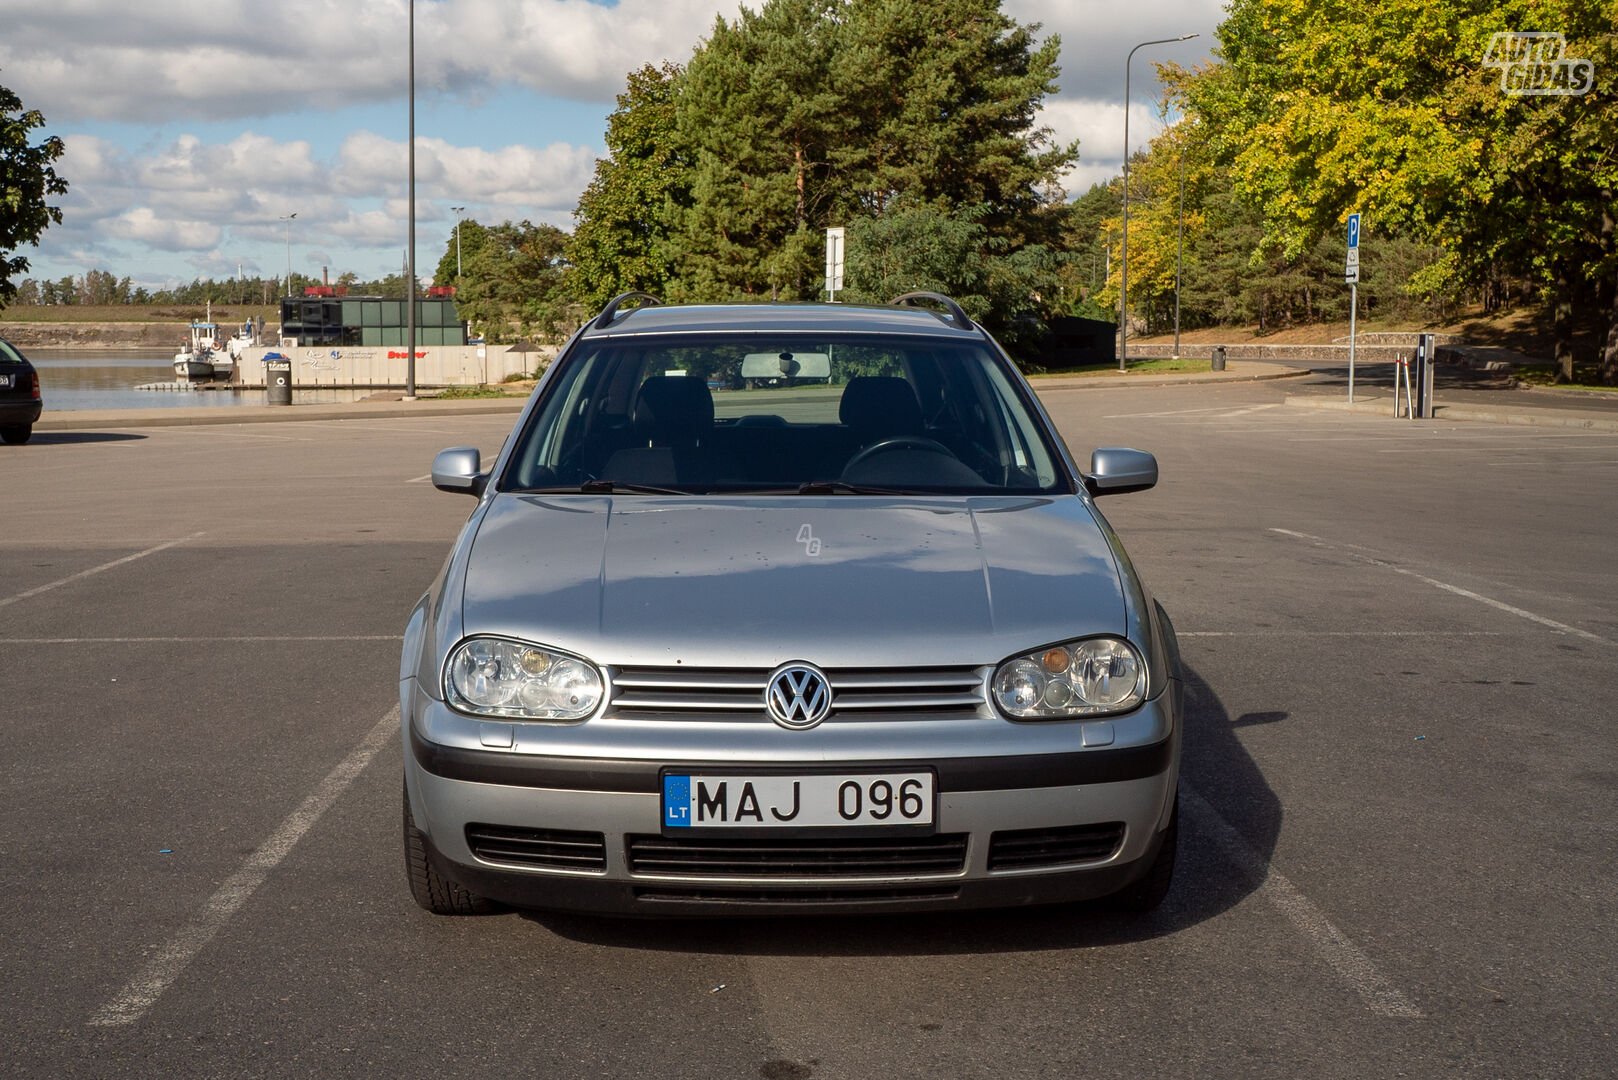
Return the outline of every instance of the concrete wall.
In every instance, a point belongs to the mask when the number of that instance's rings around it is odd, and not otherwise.
[[[1349,345],[1249,344],[1225,345],[1228,360],[1280,360],[1303,361],[1315,360],[1339,363],[1348,363]],[[1414,357],[1416,346],[1413,340],[1406,344],[1355,344],[1355,358],[1357,362],[1392,362],[1401,357]],[[1146,359],[1168,357],[1173,353],[1172,343],[1155,343],[1143,345],[1128,344],[1129,359]],[[1182,342],[1179,356],[1193,358],[1211,358],[1214,344],[1195,344]],[[1445,354],[1452,350],[1440,348],[1438,360],[1445,363]]]
[[[406,379],[407,351],[402,347],[258,347],[246,349],[237,367],[237,382],[246,387],[264,386],[263,356],[275,351],[291,359],[294,387],[403,388]],[[463,386],[501,383],[508,375],[528,373],[550,358],[550,353],[514,351],[509,345],[469,346],[418,346],[415,377],[418,387]]]

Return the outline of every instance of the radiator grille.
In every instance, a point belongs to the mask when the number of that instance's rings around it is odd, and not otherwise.
[[[764,693],[771,671],[759,669],[706,669],[627,667],[612,670],[612,708],[617,713],[662,715],[675,720],[688,713],[729,714],[738,719],[765,719]],[[984,689],[985,668],[915,668],[911,669],[829,669],[825,673],[833,691],[831,715],[867,714],[899,711],[928,714],[974,714],[986,707]]]

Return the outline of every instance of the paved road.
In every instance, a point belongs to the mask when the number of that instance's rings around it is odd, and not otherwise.
[[[1101,503],[1179,626],[1193,683],[1182,869],[1165,910],[1144,924],[1074,909],[918,919],[672,924],[535,916],[434,920],[410,903],[400,868],[394,673],[402,615],[435,571],[471,502],[433,491],[423,476],[435,448],[467,441],[495,451],[511,418],[475,416],[96,432],[46,432],[0,456],[0,733],[6,746],[0,840],[8,905],[0,965],[7,1076],[657,1076],[661,1077],[1609,1075],[1615,1055],[1613,895],[1618,748],[1609,732],[1618,647],[1618,580],[1613,567],[1618,435],[1290,410],[1282,383],[1047,393],[1074,448],[1127,443],[1159,453],[1162,485]]]

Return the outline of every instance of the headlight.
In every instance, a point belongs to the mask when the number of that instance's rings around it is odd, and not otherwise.
[[[520,719],[555,720],[580,720],[592,714],[602,698],[604,687],[600,673],[592,664],[579,658],[522,642],[487,637],[467,639],[453,651],[446,666],[445,687],[447,700],[458,709],[478,715]]]
[[[1102,637],[1056,645],[1010,659],[998,667],[991,688],[996,703],[1008,716],[1018,719],[1048,719],[1108,715],[1132,710],[1144,699],[1147,683],[1145,663],[1137,650],[1122,639]]]

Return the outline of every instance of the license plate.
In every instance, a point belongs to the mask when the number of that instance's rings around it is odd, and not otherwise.
[[[883,774],[822,774],[800,775],[744,774],[664,774],[662,792],[663,826],[670,829],[705,828],[905,827],[930,826],[934,823],[934,776],[930,771]]]
[[[12,376],[9,374],[0,374],[0,388],[10,388],[12,385]]]

